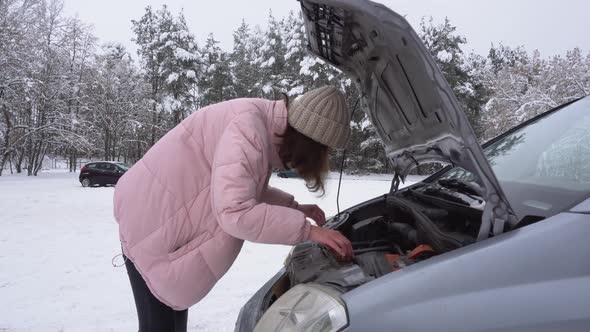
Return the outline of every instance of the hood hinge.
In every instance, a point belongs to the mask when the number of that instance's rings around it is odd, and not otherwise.
[[[477,239],[477,241],[483,240],[489,237],[491,232],[494,236],[504,233],[505,226],[507,223],[512,230],[518,222],[518,220],[514,214],[509,209],[507,204],[500,199],[499,195],[495,194],[490,194],[485,198],[486,204],[484,208],[481,221],[482,223]]]

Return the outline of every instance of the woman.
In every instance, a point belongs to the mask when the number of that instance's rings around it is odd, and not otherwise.
[[[344,259],[352,256],[352,244],[338,232],[311,225],[305,218],[313,219],[320,227],[325,221],[324,212],[315,205],[299,205],[292,196],[268,185],[272,168],[290,167],[297,170],[311,191],[323,191],[328,165],[328,148],[343,148],[350,135],[350,117],[342,92],[332,87],[323,87],[304,94],[288,106],[288,101],[272,101],[260,99],[236,99],[209,106],[193,114],[164,136],[119,180],[114,197],[114,214],[119,225],[120,237],[138,313],[140,331],[186,331],[187,308],[201,300],[227,271],[239,253],[244,240],[273,244],[294,245],[303,241],[314,241],[325,245]]]

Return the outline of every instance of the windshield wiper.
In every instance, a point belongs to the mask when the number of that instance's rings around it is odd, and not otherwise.
[[[449,179],[439,179],[437,182],[440,186],[451,189],[456,189],[461,191],[462,193],[467,194],[478,196],[479,198],[483,197],[484,192],[482,188],[476,183],[472,181],[464,181],[454,178]]]

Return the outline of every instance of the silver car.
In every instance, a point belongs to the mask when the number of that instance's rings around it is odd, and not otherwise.
[[[443,76],[417,35],[404,18],[379,4],[363,0],[300,0],[310,51],[345,72],[357,85],[361,93],[361,105],[377,130],[396,172],[390,191],[330,218],[325,227],[339,230],[353,242],[356,257],[350,262],[339,261],[326,249],[314,243],[303,243],[294,247],[281,270],[257,292],[241,310],[236,326],[236,331],[543,331],[590,331],[590,96],[568,103],[528,121],[480,147],[472,129]],[[398,190],[398,186],[416,165],[430,161],[444,162],[450,165],[418,184]]]

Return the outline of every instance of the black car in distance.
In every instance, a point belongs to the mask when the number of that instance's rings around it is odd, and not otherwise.
[[[277,176],[281,178],[299,178],[302,177],[298,174],[296,170],[290,169],[281,169],[277,171]]]
[[[114,185],[118,182],[119,178],[131,167],[121,162],[99,161],[101,162],[95,162],[89,163],[83,166],[80,171],[79,180],[83,187]]]

